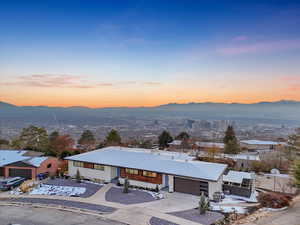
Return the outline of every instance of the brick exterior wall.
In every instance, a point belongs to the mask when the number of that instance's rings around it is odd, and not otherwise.
[[[156,177],[148,177],[141,175],[143,174],[143,170],[138,170],[138,175],[132,174],[130,174],[126,173],[125,168],[121,168],[120,172],[120,176],[121,178],[125,178],[127,177],[128,179],[140,181],[145,182],[156,184],[162,184],[162,174],[159,173],[158,172]]]
[[[9,169],[27,169],[31,170],[32,178],[32,179],[36,179],[37,178],[37,174],[48,172],[50,176],[52,175],[56,175],[58,168],[58,159],[53,157],[49,157],[47,160],[43,161],[41,165],[37,168],[32,166],[24,167],[25,166],[20,167],[16,166],[5,166],[4,169],[4,175],[5,177],[9,177]],[[52,167],[48,168],[48,166],[50,163]]]

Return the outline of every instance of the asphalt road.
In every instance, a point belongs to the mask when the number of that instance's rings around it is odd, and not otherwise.
[[[125,225],[121,223],[103,218],[96,216],[76,213],[59,210],[55,209],[43,208],[37,208],[26,206],[18,207],[20,206],[0,206],[0,225],[18,224],[19,225]]]

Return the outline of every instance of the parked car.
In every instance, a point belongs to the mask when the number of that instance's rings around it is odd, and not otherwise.
[[[47,172],[43,173],[41,173],[37,175],[38,179],[41,180],[46,179],[49,175],[49,173]]]
[[[13,189],[14,188],[20,185],[27,179],[19,177],[18,177],[14,177],[12,178],[8,178],[4,180],[0,181],[0,190],[4,191]]]

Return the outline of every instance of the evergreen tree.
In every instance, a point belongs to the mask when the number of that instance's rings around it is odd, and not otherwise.
[[[90,150],[93,148],[96,142],[96,140],[93,133],[89,130],[85,130],[82,134],[79,140],[78,139],[78,144],[79,144],[85,148],[85,149]]]
[[[225,150],[223,151],[227,154],[238,154],[240,151],[240,147],[237,138],[236,138],[233,126],[228,126],[227,131],[226,129],[225,135],[223,140],[225,145]]]
[[[171,135],[170,136],[169,132],[165,131],[163,131],[158,138],[159,146],[159,147],[163,149],[169,146],[168,144],[173,141],[173,139]]]
[[[106,137],[106,141],[105,139],[106,145],[117,145],[121,144],[121,138],[118,132],[118,131],[115,130],[113,128]]]
[[[175,138],[178,140],[188,140],[190,137],[188,133],[186,132],[182,132]]]

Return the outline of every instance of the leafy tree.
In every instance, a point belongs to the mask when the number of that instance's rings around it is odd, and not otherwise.
[[[295,180],[295,184],[299,189],[300,187],[300,161],[298,160],[297,162],[296,160],[293,166],[293,173]]]
[[[53,131],[49,136],[49,141],[50,143],[54,141],[55,141],[56,138],[60,135],[58,131]]]
[[[237,139],[235,134],[233,126],[228,126],[227,131],[226,129],[225,135],[223,140],[225,145],[225,149],[224,152],[228,154],[238,154],[240,151],[240,147]]]
[[[14,143],[14,144],[18,144],[21,148],[31,149],[32,150],[46,152],[49,146],[49,141],[47,132],[44,128],[31,125],[30,127],[24,128],[23,129],[19,138]]]
[[[13,149],[23,149],[24,148],[22,143],[20,139],[18,138],[14,138],[11,140],[10,147]]]
[[[75,142],[74,141],[70,136],[70,135],[66,134],[68,135],[61,135],[55,138],[51,143],[51,149],[58,153],[59,154],[63,152],[64,151],[68,151],[72,150]]]
[[[141,141],[138,146],[139,148],[150,149],[152,148],[152,144],[150,140],[144,140],[146,141]]]
[[[287,154],[286,154],[290,161],[294,159],[294,154],[292,154],[300,151],[300,128],[297,128],[295,131],[295,133],[289,136],[288,140],[288,144],[285,149],[285,150]]]
[[[59,157],[60,159],[64,159],[64,158],[72,155],[73,154],[69,151],[65,150],[59,153]]]
[[[188,140],[190,137],[188,133],[186,132],[181,132],[176,138],[176,139],[181,140]]]
[[[89,130],[85,130],[82,134],[79,140],[78,139],[78,144],[79,144],[85,148],[83,149],[85,149],[89,150],[93,148],[96,142],[96,140],[93,133]]]
[[[220,148],[217,147],[217,146],[213,146],[207,150],[208,154],[208,157],[214,161],[216,154],[217,156],[220,152]]]
[[[106,137],[106,141],[105,139],[106,145],[117,145],[121,144],[121,138],[118,132],[118,131],[115,130],[113,128]]]
[[[9,145],[9,141],[5,139],[0,139],[0,145]]]
[[[171,135],[168,133],[170,132],[164,131],[159,135],[158,139],[159,145],[159,147],[163,149],[169,146],[168,144],[173,141],[173,139]]]

